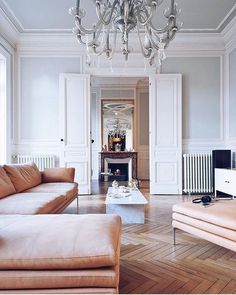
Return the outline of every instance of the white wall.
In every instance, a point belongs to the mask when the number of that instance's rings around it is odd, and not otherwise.
[[[220,140],[221,134],[221,109],[220,111],[221,103],[221,78],[220,57],[179,57],[177,58],[168,58],[163,65],[163,73],[181,73],[183,76],[183,140]]]
[[[59,142],[59,122],[62,118],[59,118],[59,73],[79,73],[81,68],[81,59],[74,57],[43,57],[37,56],[33,57],[29,56],[25,57],[23,56],[19,58],[18,65],[19,70],[18,97],[18,109],[17,113],[18,117],[15,126],[15,142],[17,147],[15,152],[21,152],[21,147],[26,153],[30,152],[34,152],[38,153],[43,152],[45,153],[50,144],[55,147]],[[27,150],[30,143],[33,146]],[[53,152],[60,153],[53,148]]]

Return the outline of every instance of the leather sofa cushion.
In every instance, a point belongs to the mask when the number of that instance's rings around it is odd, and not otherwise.
[[[95,287],[101,287],[113,288],[117,286],[118,282],[118,274],[116,274],[114,266],[111,268],[107,268],[84,270],[38,270],[34,271],[28,270],[13,271],[7,270],[9,271],[0,270],[0,289],[4,290],[30,289],[33,287],[34,289],[59,288],[72,288]]]
[[[36,215],[32,216],[22,215],[2,215],[0,219],[0,269],[3,270],[39,270],[86,269],[115,266],[118,262],[119,256],[119,249],[121,221],[119,216],[115,215],[110,215],[97,214],[93,215]]]
[[[73,183],[74,181],[75,172],[75,168],[46,168],[42,173],[42,182],[45,183],[62,182],[66,182]]]
[[[222,227],[218,226],[214,224],[199,220],[199,219],[192,218],[188,216],[181,214],[177,213],[173,213],[173,220],[180,222],[184,224],[189,225],[195,228],[197,228],[206,232],[208,232],[221,237],[231,240],[236,242],[236,231]]]
[[[25,191],[25,192],[36,193],[53,193],[57,192],[61,194],[66,196],[66,198],[70,198],[74,196],[78,193],[78,184],[76,183],[43,183],[35,187]]]
[[[34,163],[28,163],[30,164],[16,165],[3,165],[4,169],[11,180],[15,188],[17,193],[21,192],[38,185],[41,183],[41,174],[37,167]]]
[[[210,206],[204,207],[199,204],[195,204],[191,202],[186,202],[174,205],[173,208],[173,212],[179,213],[193,218],[197,219],[223,227],[232,230],[236,230],[236,200],[222,200],[215,202]]]
[[[187,224],[174,220],[173,219],[172,226],[174,227],[189,233],[192,235],[196,235],[196,236],[221,246],[231,250],[235,252],[236,250],[236,245],[235,241],[222,237],[204,230],[199,229]]]
[[[20,193],[18,194],[14,194],[5,198],[0,200],[0,214],[27,214],[25,215],[32,214],[48,214],[56,208],[61,205],[62,202],[65,201],[65,197],[59,193]]]
[[[4,169],[0,165],[0,199],[15,193],[16,191],[10,179],[7,175]]]

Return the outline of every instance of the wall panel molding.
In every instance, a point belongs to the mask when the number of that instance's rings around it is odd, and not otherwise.
[[[75,57],[68,54],[50,54],[46,53],[42,54],[30,53],[18,53],[16,57],[17,69],[17,80],[16,91],[14,91],[18,94],[15,96],[16,107],[17,111],[15,115],[16,119],[16,121],[14,125],[14,133],[13,144],[26,145],[46,143],[45,144],[46,147],[49,139],[39,138],[35,139],[23,138],[22,133],[22,118],[24,111],[23,113],[22,104],[22,74],[21,76],[22,70],[22,59],[33,58],[71,58]],[[82,66],[83,62],[81,56],[78,56],[80,67],[77,72],[82,72]],[[54,140],[53,140],[49,142],[55,144],[58,142],[58,138]],[[59,84],[59,74],[58,76],[58,86]]]

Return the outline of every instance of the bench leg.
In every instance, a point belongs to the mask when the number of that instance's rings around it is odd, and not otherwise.
[[[78,194],[76,199],[77,207],[77,214],[79,214],[79,198]]]
[[[176,228],[173,228],[173,244],[175,247],[176,243]]]

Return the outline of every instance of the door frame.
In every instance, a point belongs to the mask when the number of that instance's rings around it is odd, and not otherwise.
[[[111,69],[107,69],[105,68],[101,69],[95,68],[88,68],[86,72],[90,75],[90,79],[93,77],[147,77],[149,80],[149,105],[150,103],[150,87],[151,77],[154,75],[174,75],[172,74],[166,74],[156,73],[156,71],[154,68],[150,68],[145,70],[142,68],[136,68],[138,69],[132,68],[114,68],[114,71],[111,71]],[[182,185],[182,161],[180,161],[180,166],[178,167],[178,171],[181,171],[179,176],[181,180],[181,187]],[[150,139],[151,133],[149,128],[149,154],[150,152],[150,147],[151,149],[150,143]],[[151,164],[149,159],[149,173],[151,176]],[[181,126],[181,130],[177,130],[181,135],[182,136],[182,124],[180,124]],[[149,121],[150,119],[150,110],[149,112]],[[175,74],[182,75],[178,73],[177,73]],[[99,132],[101,132],[100,129]],[[180,139],[183,140],[182,138]],[[101,146],[101,141],[100,144]]]
[[[6,69],[6,117],[7,115],[6,122],[6,141],[5,145],[6,151],[6,157],[7,163],[11,163],[11,144],[14,137],[14,135],[11,131],[15,122],[12,118],[14,117],[13,114],[13,107],[12,109],[14,93],[13,88],[14,87],[13,83],[13,79],[14,73],[12,53],[2,46],[0,46],[0,54],[4,57],[5,61]]]

